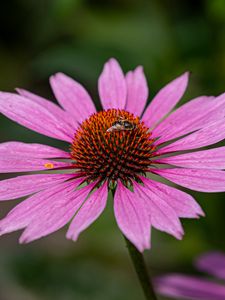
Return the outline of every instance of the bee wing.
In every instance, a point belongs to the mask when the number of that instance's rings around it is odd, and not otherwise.
[[[116,124],[114,125],[109,128],[108,128],[106,132],[111,132],[116,131],[123,130],[123,126],[119,125],[120,124]]]

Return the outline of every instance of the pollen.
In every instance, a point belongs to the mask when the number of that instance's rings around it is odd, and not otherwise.
[[[45,168],[50,169],[54,168],[54,164],[52,163],[45,163],[44,166]]]
[[[75,133],[73,142],[70,149],[71,157],[74,164],[74,168],[78,170],[86,177],[89,182],[96,180],[100,182],[107,180],[110,183],[114,183],[119,179],[126,185],[130,184],[132,179],[140,182],[139,175],[144,175],[151,164],[151,159],[155,150],[154,141],[151,137],[151,132],[139,118],[124,110],[110,109],[105,111],[101,111],[92,115],[82,123]]]

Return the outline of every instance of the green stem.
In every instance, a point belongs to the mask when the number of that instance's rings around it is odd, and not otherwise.
[[[146,300],[157,300],[157,298],[149,275],[144,260],[143,256],[129,240],[124,236],[127,246],[131,259],[133,264],[140,283],[142,287]]]

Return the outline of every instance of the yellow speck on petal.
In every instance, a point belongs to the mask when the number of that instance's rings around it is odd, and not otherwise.
[[[54,168],[54,164],[52,163],[46,163],[44,164],[45,168],[49,169]]]

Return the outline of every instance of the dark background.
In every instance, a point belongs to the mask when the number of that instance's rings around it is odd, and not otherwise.
[[[225,0],[192,1],[168,0],[155,1],[117,0],[88,1],[76,0],[11,0],[1,1],[0,12],[0,90],[12,91],[16,87],[23,87],[55,101],[48,84],[48,77],[55,72],[60,71],[67,73],[83,84],[89,91],[98,106],[97,81],[104,62],[111,57],[118,58],[125,72],[139,64],[143,65],[149,82],[151,98],[166,83],[188,69],[192,72],[189,88],[182,102],[199,95],[218,95],[225,90]],[[72,299],[81,300],[89,299],[106,300],[144,299],[131,265],[122,236],[117,228],[112,211],[112,200],[110,198],[108,208],[95,224],[81,235],[77,243],[65,240],[65,229],[28,245],[19,245],[17,241],[19,232],[0,238],[0,300],[37,300],[41,299],[68,300]],[[191,263],[195,256],[207,250],[225,250],[224,230],[225,226],[224,214],[225,210],[224,194],[202,194],[192,192],[206,213],[206,217],[199,220],[183,220],[185,235],[183,241],[178,241],[168,235],[153,230],[152,243],[152,250],[145,253],[148,266],[154,275],[173,271],[194,272]],[[0,138],[2,142],[9,140],[18,140],[29,142],[47,143],[58,147],[63,144],[32,132],[0,116]],[[6,203],[2,202],[0,213],[2,217],[18,200]],[[7,178],[1,174],[1,179]]]

